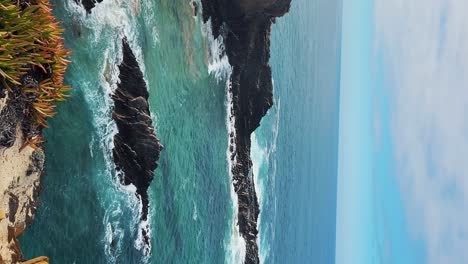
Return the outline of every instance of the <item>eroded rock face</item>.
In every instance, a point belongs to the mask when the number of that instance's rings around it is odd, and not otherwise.
[[[125,185],[133,184],[137,189],[137,193],[142,202],[143,208],[141,219],[143,221],[147,220],[149,204],[147,190],[153,179],[160,153],[163,147],[155,135],[155,133],[150,115],[148,100],[149,93],[141,71],[137,61],[130,47],[125,39],[123,41],[123,63],[119,66],[120,72],[120,82],[117,89],[112,97],[115,104],[113,116],[118,128],[118,134],[115,135],[114,142],[113,157],[118,170],[122,171],[122,183]],[[143,235],[147,244],[149,244],[149,238],[143,229]]]
[[[273,104],[273,89],[271,71],[269,64],[270,52],[270,34],[271,26],[276,17],[284,15],[289,9],[291,0],[259,0],[255,1],[241,0],[202,0],[204,22],[211,20],[212,31],[215,38],[222,34],[229,62],[232,67],[230,94],[232,92],[232,115],[235,121],[235,132],[231,136],[231,141],[234,145],[232,156],[233,164],[232,170],[234,188],[238,196],[238,220],[239,230],[246,243],[246,256],[245,263],[259,263],[257,239],[258,234],[257,221],[259,213],[259,208],[252,171],[252,163],[250,155],[251,147],[251,135],[260,124],[262,118]]]

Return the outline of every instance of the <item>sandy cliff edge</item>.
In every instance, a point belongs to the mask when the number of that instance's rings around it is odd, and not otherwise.
[[[19,243],[17,238],[23,233],[27,225],[31,223],[33,215],[37,208],[37,199],[40,187],[40,179],[42,172],[44,161],[44,154],[42,151],[33,149],[29,146],[20,151],[24,140],[19,124],[17,124],[16,131],[16,139],[13,146],[9,148],[0,148],[0,263],[20,263],[23,258]],[[34,262],[29,263],[47,263],[43,257]],[[0,99],[0,112],[5,105]]]

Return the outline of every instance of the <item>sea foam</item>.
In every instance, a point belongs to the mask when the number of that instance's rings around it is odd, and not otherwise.
[[[265,192],[265,190],[271,190],[275,188],[276,168],[277,164],[275,158],[279,127],[281,103],[279,98],[274,106],[269,110],[265,119],[269,118],[270,122],[263,121],[260,126],[251,136],[251,154],[256,193],[259,201],[260,211],[258,221],[259,232],[257,242],[259,245],[259,253],[260,263],[264,263],[271,252],[271,240],[274,235],[274,225],[276,214],[276,209],[273,205],[273,212],[268,212],[269,221],[264,222],[264,214],[268,202],[272,202],[276,205],[276,197],[272,194],[275,192]],[[263,232],[269,229],[271,233],[269,237]],[[263,225],[269,225],[266,227]]]

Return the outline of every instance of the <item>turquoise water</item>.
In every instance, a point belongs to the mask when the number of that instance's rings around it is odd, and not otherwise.
[[[242,253],[236,238],[234,217],[235,209],[227,162],[228,132],[226,121],[226,77],[229,71],[223,61],[212,61],[210,54],[217,51],[199,17],[194,19],[189,0],[105,0],[88,15],[71,0],[57,1],[54,12],[64,23],[66,44],[73,52],[71,65],[65,80],[74,87],[71,99],[59,107],[59,114],[52,120],[46,132],[47,172],[43,179],[43,192],[40,198],[41,206],[32,225],[20,240],[26,258],[47,254],[54,263],[239,263],[236,259]],[[278,20],[272,32],[272,61],[276,103],[254,135],[252,154],[262,209],[260,224],[261,259],[268,263],[332,263],[334,256],[339,79],[339,40],[339,4],[329,1],[293,0],[292,13]],[[145,75],[150,92],[150,106],[158,137],[165,146],[150,191],[151,256],[145,256],[139,233],[139,204],[132,189],[118,185],[111,158],[112,138],[116,128],[110,118],[112,104],[109,97],[117,82],[118,70],[116,66],[121,60],[120,39],[126,35]]]
[[[208,74],[206,47],[208,43],[202,35],[200,20],[192,18],[192,9],[186,1],[142,1],[139,6],[131,2],[106,0],[88,15],[70,1],[57,1],[55,12],[66,28],[66,45],[73,50],[72,63],[65,80],[74,87],[71,101],[60,106],[58,116],[52,120],[46,134],[48,158],[46,168],[47,174],[43,180],[44,192],[41,196],[41,207],[32,226],[21,239],[26,257],[47,255],[56,263],[137,263],[145,261],[163,263],[220,263],[224,261],[229,238],[227,228],[232,222],[232,205],[226,156],[227,140],[225,94],[225,83]],[[150,104],[158,136],[165,146],[152,187],[149,191],[151,200],[150,219],[152,242],[152,258],[144,257],[138,233],[139,204],[130,188],[124,188],[118,184],[114,174],[110,153],[112,146],[111,139],[115,129],[110,119],[111,103],[108,98],[116,81],[116,66],[120,58],[121,35],[127,35],[144,71],[150,91]],[[81,36],[76,32],[81,28]]]

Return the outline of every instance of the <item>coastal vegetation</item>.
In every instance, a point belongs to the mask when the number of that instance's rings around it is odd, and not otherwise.
[[[25,133],[26,144],[37,149],[43,141],[40,135],[40,129],[47,127],[47,119],[52,117],[57,113],[55,110],[57,102],[64,101],[68,96],[69,86],[63,84],[64,75],[68,64],[69,50],[64,48],[62,35],[63,31],[53,15],[49,0],[0,0],[0,92],[6,89],[10,98],[15,97],[25,103],[24,113],[26,121],[30,123],[28,130],[35,132]]]

